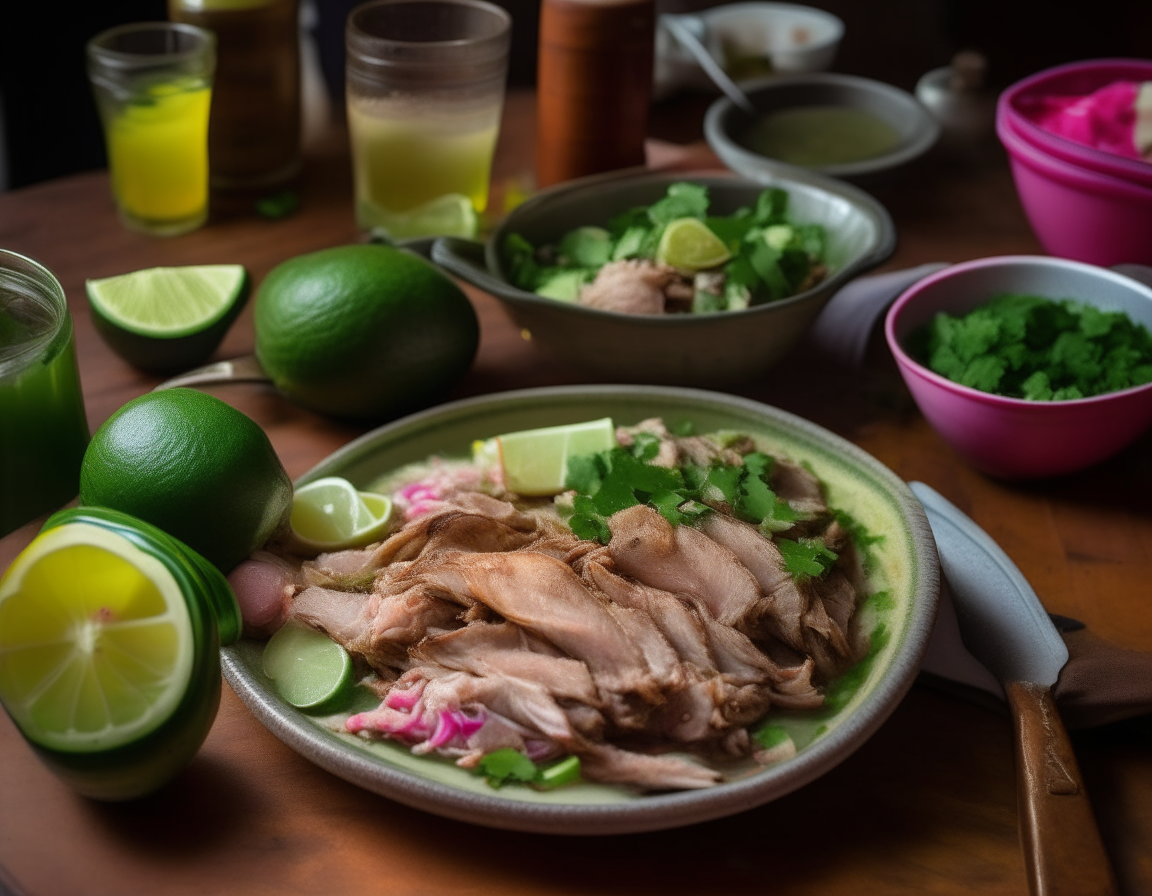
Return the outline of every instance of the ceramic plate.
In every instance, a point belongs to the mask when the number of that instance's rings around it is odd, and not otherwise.
[[[935,546],[922,508],[903,482],[879,462],[840,437],[791,414],[749,400],[703,391],[662,387],[580,386],[507,392],[443,405],[376,429],[331,455],[299,480],[298,485],[323,476],[341,475],[363,489],[396,467],[434,455],[467,457],[473,441],[512,431],[610,416],[619,424],[631,424],[652,416],[693,423],[699,432],[736,429],[753,434],[764,450],[808,463],[828,486],[830,505],[847,511],[872,532],[883,535],[869,585],[872,592],[884,592],[863,609],[865,626],[875,633],[873,656],[856,670],[861,683],[838,711],[780,717],[799,748],[796,757],[766,768],[752,767],[734,779],[706,790],[641,795],[610,786],[579,784],[544,793],[516,785],[493,790],[483,779],[442,759],[412,756],[402,745],[372,742],[337,731],[344,717],[311,717],[280,700],[261,668],[262,642],[245,640],[222,650],[224,673],[231,686],[261,722],[282,741],[323,768],[351,782],[401,803],[462,821],[515,830],[569,834],[605,834],[656,830],[713,819],[754,807],[793,791],[832,768],[858,747],[881,725],[909,688],[919,668],[934,619],[940,579]]]

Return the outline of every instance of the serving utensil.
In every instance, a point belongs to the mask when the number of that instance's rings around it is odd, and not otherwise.
[[[720,90],[738,106],[749,114],[755,114],[755,107],[742,90],[728,75],[706,46],[704,40],[708,27],[700,17],[689,14],[665,14],[660,17],[660,22],[675,37],[677,41],[691,53],[704,71]]]
[[[924,506],[936,541],[943,573],[950,589],[964,646],[1000,681],[1008,701],[1014,728],[1021,834],[1031,892],[1037,896],[1093,896],[1116,893],[1116,885],[1067,732],[1059,716],[1051,690],[1068,658],[1067,648],[1027,580],[995,541],[964,513],[924,483],[912,482],[909,487]]]

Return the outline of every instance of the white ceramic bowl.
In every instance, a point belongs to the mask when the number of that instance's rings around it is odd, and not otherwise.
[[[723,64],[727,47],[747,57],[764,57],[775,72],[788,73],[823,71],[831,67],[844,33],[844,24],[837,16],[819,9],[796,4],[768,2],[745,2],[718,6],[679,18],[699,29],[703,42],[717,60]],[[693,56],[664,26],[658,24],[656,39],[655,93],[658,98],[670,95],[682,88],[710,90],[714,87]]]

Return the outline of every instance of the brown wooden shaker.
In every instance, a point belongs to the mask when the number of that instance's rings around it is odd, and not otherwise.
[[[644,149],[652,91],[655,32],[655,0],[543,0],[540,17],[537,92],[536,174],[539,187],[582,176],[645,164]]]

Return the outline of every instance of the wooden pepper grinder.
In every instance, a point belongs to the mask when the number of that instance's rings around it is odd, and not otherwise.
[[[644,148],[652,93],[655,33],[655,0],[542,0],[539,34],[536,163],[537,184],[541,187],[582,176],[645,164]]]

